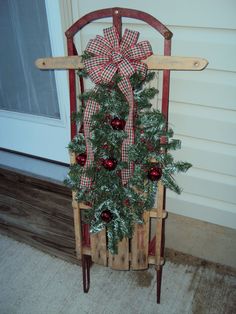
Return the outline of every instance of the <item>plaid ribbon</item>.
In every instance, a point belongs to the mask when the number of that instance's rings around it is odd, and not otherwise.
[[[122,161],[128,161],[128,149],[130,145],[134,144],[134,107],[135,107],[132,87],[129,79],[135,72],[139,72],[145,79],[147,68],[146,64],[142,63],[141,60],[145,59],[152,54],[152,49],[150,43],[147,41],[138,42],[139,32],[126,29],[120,42],[119,35],[115,27],[113,26],[103,30],[104,37],[97,35],[96,38],[89,41],[86,50],[94,56],[84,61],[85,67],[91,79],[95,84],[99,84],[103,83],[107,84],[111,82],[115,73],[119,73],[122,79],[118,84],[119,88],[126,98],[130,107],[127,122],[126,120],[125,131],[128,136],[122,143]],[[90,122],[92,115],[99,110],[99,105],[96,101],[89,100],[87,103],[84,115],[84,129],[87,153],[87,158],[85,168],[89,166],[94,159],[92,148],[89,139],[90,135]],[[132,175],[134,170],[134,163],[129,163],[128,168],[122,170],[121,176],[123,186],[127,183],[129,179]],[[92,181],[83,175],[80,184],[81,187],[90,187]]]
[[[89,167],[92,163],[94,159],[94,158],[91,141],[90,143],[89,138],[91,138],[90,123],[92,115],[98,111],[100,107],[98,103],[96,101],[89,99],[86,106],[84,113],[83,121],[84,127],[84,134],[86,146],[86,151],[87,157],[85,165],[85,168]],[[82,175],[81,178],[80,183],[80,187],[83,188],[90,187],[93,180],[85,175]]]

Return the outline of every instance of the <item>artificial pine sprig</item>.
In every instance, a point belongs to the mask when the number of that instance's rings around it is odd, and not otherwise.
[[[91,232],[97,232],[107,227],[108,247],[112,254],[117,253],[117,243],[125,237],[131,238],[134,225],[142,222],[143,212],[152,208],[157,187],[157,183],[149,178],[148,174],[150,169],[157,164],[162,170],[161,182],[168,188],[178,193],[182,192],[174,178],[175,173],[187,171],[191,165],[184,162],[175,162],[169,151],[179,149],[181,145],[180,140],[174,139],[173,129],[167,129],[165,119],[159,110],[151,110],[152,105],[150,101],[159,92],[154,88],[148,88],[144,85],[154,78],[155,73],[149,72],[144,81],[139,74],[134,74],[130,79],[134,92],[134,97],[137,109],[135,121],[135,144],[129,147],[129,162],[135,162],[134,173],[127,185],[123,186],[121,180],[121,170],[127,168],[127,163],[122,161],[121,147],[123,141],[127,136],[123,129],[118,130],[113,128],[111,121],[115,118],[126,120],[129,112],[129,106],[124,96],[117,86],[120,79],[119,75],[115,76],[111,84],[107,85],[97,85],[95,90],[85,93],[80,97],[86,102],[90,98],[99,103],[100,109],[92,118],[91,125],[92,135],[90,139],[94,154],[94,161],[87,169],[78,164],[71,166],[66,183],[77,192],[76,197],[79,202],[87,202],[91,203],[91,209],[87,210],[83,214],[85,221],[89,223]],[[84,134],[78,133],[69,145],[69,149],[76,154],[86,153]],[[92,179],[92,185],[90,189],[80,189],[80,178],[84,174]],[[116,160],[116,167],[110,171],[103,167],[102,160],[112,158]],[[83,108],[74,117],[78,123],[82,124]],[[105,210],[111,214],[111,219],[105,221],[101,218]]]

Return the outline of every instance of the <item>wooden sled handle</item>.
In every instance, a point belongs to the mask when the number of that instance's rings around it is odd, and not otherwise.
[[[208,61],[206,59],[195,57],[189,57],[167,56],[163,56],[153,55],[143,61],[148,65],[148,69],[157,70],[186,70],[199,71],[204,69],[208,65]],[[55,69],[81,69],[85,67],[82,62],[80,56],[70,56],[66,57],[43,58],[37,59],[35,63],[38,68],[42,70]]]

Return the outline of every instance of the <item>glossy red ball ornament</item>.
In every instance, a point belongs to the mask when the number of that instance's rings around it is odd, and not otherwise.
[[[79,165],[84,166],[86,162],[87,157],[86,153],[83,153],[76,156],[76,161]]]
[[[104,210],[101,214],[101,218],[104,222],[109,223],[112,219],[112,213],[108,210]]]
[[[162,174],[162,169],[160,167],[156,166],[152,167],[148,172],[148,178],[152,181],[157,181],[161,178]]]
[[[111,121],[111,125],[114,130],[123,130],[125,126],[126,122],[125,120],[121,119],[120,119],[116,117],[117,118],[113,118]]]
[[[103,167],[108,170],[111,171],[115,169],[117,165],[117,161],[113,158],[107,158],[109,159],[104,159],[102,162]]]

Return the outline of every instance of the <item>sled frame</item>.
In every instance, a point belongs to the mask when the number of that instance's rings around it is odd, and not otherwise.
[[[156,205],[158,206],[150,211],[145,212],[143,218],[144,224],[135,226],[134,234],[132,239],[123,239],[118,245],[118,255],[111,255],[107,249],[107,244],[106,229],[96,234],[89,234],[89,226],[81,223],[81,211],[88,208],[87,204],[78,203],[75,198],[75,193],[72,194],[73,201],[75,237],[76,245],[76,254],[78,259],[82,260],[84,292],[88,292],[90,281],[89,269],[92,262],[119,270],[140,270],[147,269],[149,264],[153,264],[156,266],[157,284],[157,303],[160,303],[162,273],[162,269],[164,262],[164,251],[165,219],[167,215],[165,210],[166,196],[166,190],[159,181]],[[116,7],[94,11],[82,17],[69,28],[65,33],[67,40],[68,56],[73,56],[78,55],[74,42],[74,37],[84,26],[93,21],[104,18],[111,17],[120,37],[122,34],[122,18],[125,17],[141,20],[147,23],[162,35],[164,39],[164,56],[171,56],[171,42],[172,34],[170,30],[154,17],[146,13],[136,10]],[[164,68],[163,73],[161,110],[168,123],[169,98],[170,76],[170,70]],[[71,115],[77,110],[76,93],[76,76],[74,69],[69,69],[70,108]],[[156,218],[156,230],[154,238],[150,240],[151,218]],[[77,134],[78,130],[75,122],[71,122],[71,140]],[[80,92],[84,93],[84,85],[83,78],[79,78],[80,88]],[[76,163],[75,154],[71,153],[71,165]]]

